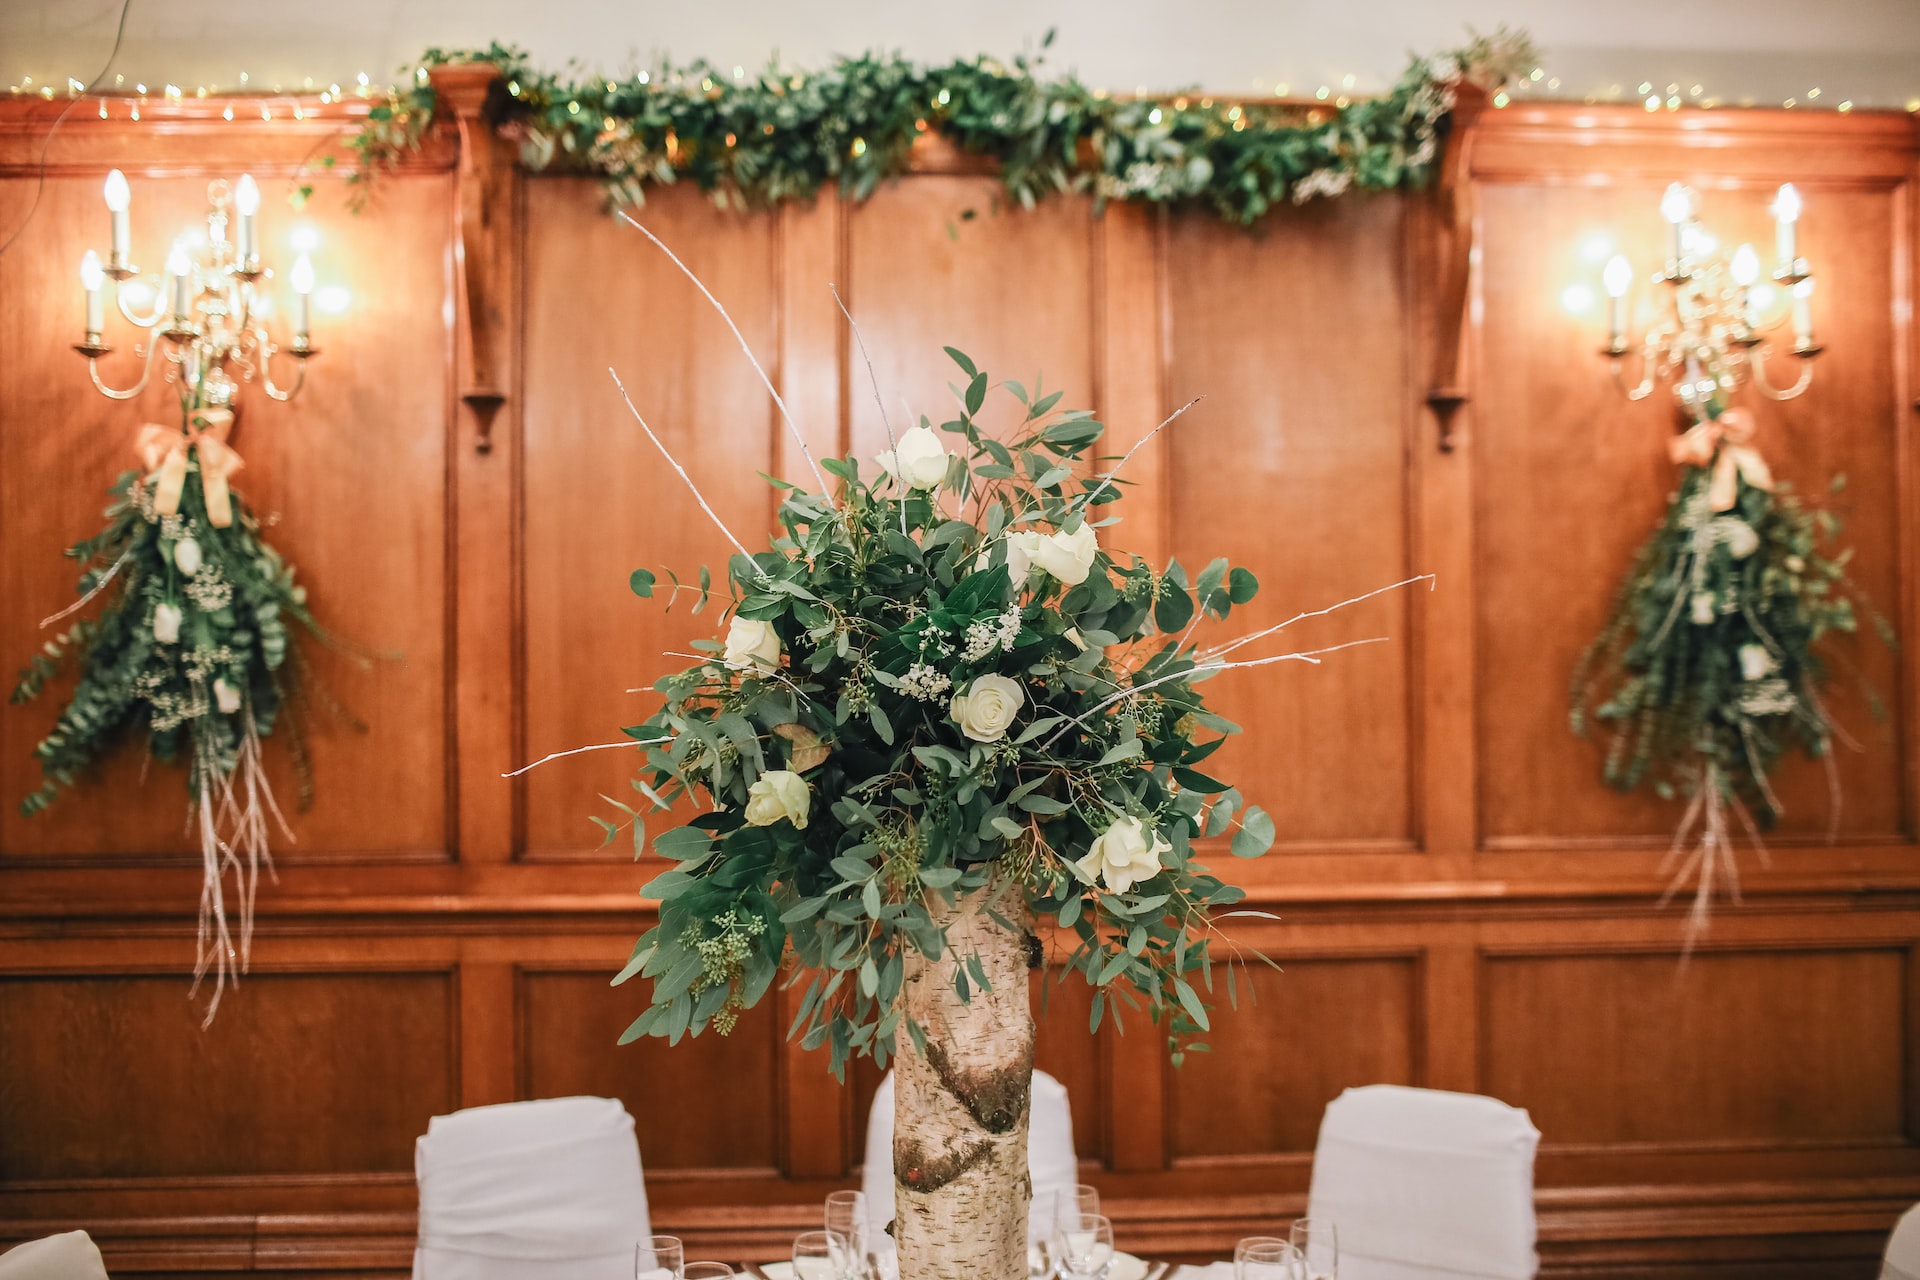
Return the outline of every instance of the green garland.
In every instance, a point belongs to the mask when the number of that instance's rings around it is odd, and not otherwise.
[[[1784,754],[1796,746],[1812,758],[1828,759],[1835,731],[1820,696],[1831,675],[1820,651],[1823,638],[1857,631],[1857,593],[1845,571],[1852,552],[1826,549],[1841,527],[1836,515],[1805,504],[1758,467],[1735,465],[1744,444],[1718,435],[1719,421],[1694,428],[1716,432],[1682,468],[1679,485],[1663,521],[1640,550],[1603,629],[1579,660],[1570,687],[1570,727],[1583,737],[1594,719],[1612,726],[1602,777],[1622,792],[1650,783],[1657,795],[1689,802],[1673,844],[1676,854],[1691,842],[1693,855],[1681,868],[1673,887],[1695,880],[1695,927],[1701,924],[1718,879],[1736,888],[1725,814],[1731,810],[1755,839],[1783,810],[1768,778]],[[1883,641],[1893,645],[1892,628],[1862,603]]]
[[[1058,192],[1091,192],[1096,199],[1201,207],[1236,225],[1249,226],[1273,209],[1352,189],[1392,189],[1422,183],[1436,160],[1455,81],[1500,83],[1527,72],[1536,57],[1526,36],[1501,29],[1454,52],[1416,59],[1384,97],[1321,106],[1238,102],[1193,94],[1162,98],[1115,98],[1071,78],[1041,79],[1038,61],[1017,57],[1010,66],[984,56],[926,68],[897,56],[840,57],[827,71],[801,73],[775,68],[738,78],[702,61],[614,79],[570,79],[534,68],[520,49],[496,44],[483,51],[427,51],[407,85],[389,91],[351,143],[361,159],[353,180],[364,181],[419,143],[436,106],[426,67],[484,61],[500,68],[504,84],[488,107],[491,120],[522,138],[522,160],[536,171],[559,165],[600,176],[616,204],[641,204],[647,185],[691,181],[721,204],[760,208],[811,197],[830,184],[857,200],[906,171],[913,142],[925,131],[937,132],[965,151],[997,161],[1008,195],[1025,207]]]

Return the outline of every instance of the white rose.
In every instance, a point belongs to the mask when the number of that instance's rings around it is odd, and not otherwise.
[[[1762,644],[1747,644],[1740,647],[1738,654],[1743,679],[1750,682],[1760,680],[1771,674],[1776,667],[1771,654]]]
[[[1691,601],[1691,620],[1696,625],[1711,625],[1715,620],[1716,615],[1714,594],[1706,592],[1693,594]]]
[[[1003,738],[1025,700],[1024,690],[1016,680],[996,674],[976,676],[967,693],[955,696],[951,703],[951,716],[968,738],[980,742],[992,742]]]
[[[1023,587],[1031,571],[1031,561],[1028,540],[1036,539],[1038,535],[1031,533],[1011,533],[1004,539],[1007,570],[1011,584],[1017,589]],[[975,560],[975,571],[981,571],[990,567],[990,552],[983,549]]]
[[[241,693],[224,678],[216,678],[213,688],[216,703],[221,713],[230,714],[238,712],[241,706]]]
[[[175,544],[173,556],[176,565],[181,573],[190,577],[195,575],[202,564],[202,551],[196,540],[191,537],[184,537]]]
[[[178,642],[182,619],[182,612],[178,606],[163,602],[156,606],[153,618],[153,633],[156,641],[163,644],[170,644]]]
[[[950,458],[935,432],[927,427],[917,426],[906,430],[898,439],[895,450],[880,452],[875,458],[876,463],[887,473],[901,479],[912,489],[926,489],[935,487],[946,477]]]
[[[1171,844],[1154,832],[1150,843],[1143,822],[1137,817],[1127,817],[1116,822],[1094,842],[1088,854],[1078,861],[1078,866],[1091,878],[1103,879],[1111,892],[1124,893],[1136,883],[1152,878],[1161,869],[1160,854],[1171,849]]]
[[[735,616],[731,621],[725,644],[723,660],[726,666],[736,669],[756,669],[770,671],[778,668],[781,652],[780,636],[768,622]]]
[[[1038,567],[1068,586],[1079,585],[1087,578],[1098,550],[1097,538],[1093,526],[1084,523],[1073,533],[1057,532],[1049,536],[1029,535],[1034,539],[1028,548],[1031,559]]]
[[[789,771],[771,771],[762,774],[749,788],[749,796],[744,817],[750,826],[771,826],[784,819],[789,820],[796,829],[806,828],[810,806],[810,790],[806,781],[797,773]]]
[[[1746,521],[1730,520],[1724,524],[1725,538],[1734,559],[1743,559],[1753,554],[1759,548],[1759,538],[1757,532]]]

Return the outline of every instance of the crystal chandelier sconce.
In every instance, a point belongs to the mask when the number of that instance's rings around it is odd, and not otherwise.
[[[272,273],[263,266],[259,249],[259,188],[249,174],[232,184],[221,178],[209,183],[205,231],[177,237],[158,276],[143,276],[131,260],[130,185],[117,168],[107,176],[104,193],[111,220],[110,252],[104,266],[93,249],[86,252],[79,271],[85,294],[85,340],[73,348],[86,356],[94,387],[115,401],[134,398],[148,386],[158,357],[165,356],[165,381],[179,383],[197,408],[230,408],[241,383],[258,381],[271,399],[289,401],[303,387],[307,361],[319,352],[312,342],[311,305],[315,274],[309,255],[300,252],[289,274],[294,293],[293,336],[284,353],[295,361],[293,382],[284,388],[273,381],[272,359],[281,352],[265,324],[266,298],[259,288]],[[153,335],[134,351],[142,360],[141,374],[131,387],[116,390],[102,379],[98,361],[115,349],[104,341],[105,302],[102,293],[108,278],[114,282],[115,306],[123,320]]]
[[[1671,382],[1677,403],[1686,415],[1698,421],[1718,415],[1730,393],[1749,381],[1768,397],[1782,402],[1800,396],[1812,382],[1813,358],[1823,349],[1814,341],[1811,306],[1814,283],[1807,261],[1798,254],[1797,229],[1802,200],[1792,184],[1781,185],[1771,208],[1776,226],[1776,266],[1765,281],[1759,252],[1746,243],[1727,253],[1698,221],[1698,197],[1691,188],[1676,182],[1667,187],[1659,208],[1672,230],[1671,255],[1651,283],[1665,293],[1660,318],[1640,344],[1642,377],[1636,386],[1629,383],[1624,365],[1632,347],[1627,334],[1628,300],[1636,274],[1627,258],[1617,254],[1604,266],[1603,281],[1608,302],[1608,342],[1600,352],[1609,359],[1615,382],[1630,401],[1643,400],[1663,383]],[[1768,361],[1789,323],[1797,377],[1783,389],[1768,378]]]

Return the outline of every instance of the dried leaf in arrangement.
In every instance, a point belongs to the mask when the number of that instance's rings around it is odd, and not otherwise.
[[[1704,927],[1717,890],[1738,897],[1733,821],[1765,856],[1761,835],[1784,811],[1770,780],[1783,755],[1796,748],[1826,763],[1838,818],[1839,790],[1830,751],[1840,732],[1821,697],[1831,677],[1823,640],[1856,631],[1863,612],[1886,643],[1894,644],[1891,629],[1860,597],[1846,571],[1851,552],[1831,549],[1840,521],[1830,512],[1808,505],[1775,480],[1753,442],[1753,423],[1744,410],[1727,409],[1717,417],[1704,417],[1669,446],[1681,476],[1665,517],[1640,550],[1603,628],[1577,664],[1570,689],[1571,728],[1582,736],[1599,720],[1610,732],[1602,776],[1622,792],[1649,784],[1659,796],[1686,802],[1667,863],[1673,874],[1666,897],[1692,885],[1689,940]]]
[[[275,829],[292,839],[263,767],[262,741],[284,725],[305,808],[313,795],[302,732],[311,694],[348,723],[358,723],[314,684],[296,645],[301,635],[333,643],[311,616],[293,568],[261,535],[260,522],[228,483],[241,461],[227,440],[233,413],[225,408],[188,408],[183,429],[149,423],[137,440],[144,469],[125,472],[113,483],[104,530],[65,553],[81,565],[78,602],[42,623],[50,625],[99,602],[95,616],[78,618],[33,656],[10,696],[16,705],[38,698],[66,663],[78,669],[77,684],[53,727],[35,749],[45,782],[20,805],[29,816],[52,804],[63,787],[78,787],[89,764],[119,745],[139,744],[153,760],[185,764],[190,826],[197,833],[203,863],[194,990],[210,972],[214,979],[205,1017],[211,1023],[227,983],[248,966],[257,880],[263,864],[271,874],[270,836]]]

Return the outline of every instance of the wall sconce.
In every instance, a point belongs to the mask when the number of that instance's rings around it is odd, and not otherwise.
[[[1750,244],[1726,253],[1697,220],[1698,198],[1692,189],[1676,182],[1668,187],[1659,206],[1673,233],[1672,253],[1653,282],[1668,289],[1665,313],[1641,343],[1642,380],[1632,387],[1626,381],[1628,295],[1635,275],[1629,260],[1616,253],[1604,267],[1603,283],[1608,302],[1608,341],[1600,353],[1609,358],[1615,382],[1630,401],[1643,400],[1661,383],[1672,379],[1677,402],[1688,415],[1700,420],[1715,415],[1726,394],[1749,380],[1773,400],[1791,400],[1805,391],[1812,381],[1812,358],[1823,349],[1813,340],[1810,301],[1814,285],[1806,259],[1799,257],[1796,233],[1802,200],[1791,183],[1780,187],[1772,208],[1776,224],[1776,264],[1771,283],[1762,283],[1760,257]],[[1781,325],[1791,315],[1794,355],[1800,360],[1794,384],[1781,390],[1768,380],[1765,366],[1771,346],[1763,335]],[[1787,308],[1777,306],[1783,292],[1791,298]]]
[[[229,408],[239,388],[229,367],[244,381],[259,380],[269,398],[289,401],[303,387],[307,361],[319,352],[311,340],[311,305],[316,276],[308,253],[301,252],[289,273],[295,296],[293,339],[286,352],[296,361],[294,382],[284,390],[272,380],[271,359],[281,350],[267,330],[256,288],[265,275],[258,248],[259,189],[250,175],[242,175],[236,185],[219,178],[209,183],[205,237],[184,235],[174,241],[161,276],[143,278],[130,259],[130,186],[117,168],[106,179],[104,194],[111,218],[111,248],[105,265],[91,249],[82,260],[80,274],[86,297],[85,340],[73,348],[87,357],[92,382],[101,393],[115,400],[133,399],[147,386],[159,353],[167,359],[166,381],[180,383],[195,408]],[[101,289],[109,276],[115,282],[116,308],[126,321],[165,340],[146,343],[140,379],[125,390],[111,388],[101,377],[97,361],[114,349],[103,340],[105,310]]]

